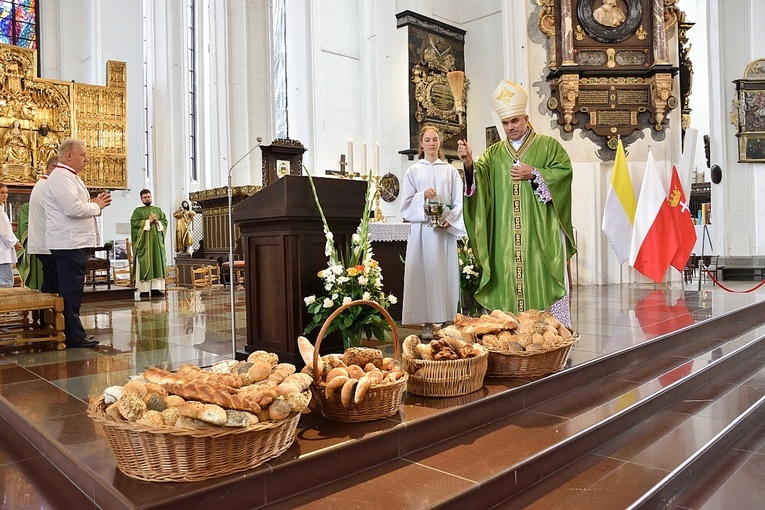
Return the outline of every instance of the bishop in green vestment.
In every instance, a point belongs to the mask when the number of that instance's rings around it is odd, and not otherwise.
[[[572,166],[569,156],[558,141],[548,136],[537,134],[529,123],[526,113],[527,94],[520,86],[505,80],[496,88],[493,103],[507,138],[490,146],[477,161],[473,161],[471,149],[465,141],[459,141],[458,152],[465,165],[466,195],[464,210],[467,230],[473,250],[483,271],[479,288],[474,297],[477,302],[490,310],[497,309],[516,313],[532,309],[549,310],[564,324],[571,326],[567,262],[576,251],[571,220],[571,200]]]
[[[134,253],[134,280],[137,290],[141,293],[141,297],[160,297],[164,295],[167,272],[166,267],[165,234],[168,222],[164,213],[160,208],[152,205],[152,195],[148,189],[143,189],[140,194],[141,200],[144,205],[135,209],[131,217],[131,235]]]

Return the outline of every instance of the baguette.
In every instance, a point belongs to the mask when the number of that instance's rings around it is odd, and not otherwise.
[[[144,371],[143,376],[149,382],[158,384],[166,388],[165,385],[169,383],[179,383],[183,384],[196,383],[202,383],[224,385],[233,388],[238,388],[243,385],[241,378],[237,374],[207,372],[200,369],[196,370],[180,367],[178,373],[172,373],[168,371],[156,368],[149,368]]]
[[[209,386],[210,385],[172,383],[164,385],[168,391],[176,395],[179,395],[185,398],[218,405],[225,408],[247,411],[257,413],[261,410],[261,406],[256,399],[245,394],[231,394],[226,390]]]

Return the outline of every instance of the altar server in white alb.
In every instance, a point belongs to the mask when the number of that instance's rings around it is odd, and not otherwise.
[[[466,235],[463,217],[463,182],[457,169],[443,160],[442,139],[439,131],[433,126],[425,125],[420,131],[419,161],[408,169],[404,178],[401,195],[401,213],[404,219],[410,222],[410,232],[406,250],[402,324],[424,324],[422,336],[426,339],[432,337],[432,325],[453,320],[459,303],[460,282],[457,245],[458,238]],[[436,227],[429,226],[430,219],[425,215],[424,206],[427,199],[440,201],[446,205]]]

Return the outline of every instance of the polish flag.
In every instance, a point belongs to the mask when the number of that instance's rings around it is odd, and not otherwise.
[[[673,165],[669,192],[667,200],[672,211],[672,214],[678,238],[678,248],[670,264],[681,273],[692,251],[697,239],[695,228],[691,217],[689,208],[677,170]]]
[[[621,139],[619,139],[615,158],[613,171],[603,213],[602,230],[609,241],[616,255],[620,265],[629,259],[636,205],[635,195],[626,161],[626,157]]]
[[[667,199],[667,192],[652,154],[649,150],[647,164],[637,204],[631,246],[631,251],[629,265],[647,277],[658,283],[662,281],[665,273],[678,250],[678,238],[671,208]]]

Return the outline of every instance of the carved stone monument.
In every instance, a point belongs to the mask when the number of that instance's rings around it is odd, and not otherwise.
[[[673,94],[673,77],[679,69],[669,61],[667,33],[682,18],[682,14],[675,6],[676,0],[540,0],[539,27],[549,40],[550,58],[548,79],[552,92],[546,106],[556,113],[563,130],[569,132],[578,128],[589,130],[605,138],[609,147],[615,149],[618,135],[624,137],[636,131],[649,127],[658,132],[664,129],[668,121],[667,112],[678,106],[678,99]]]

